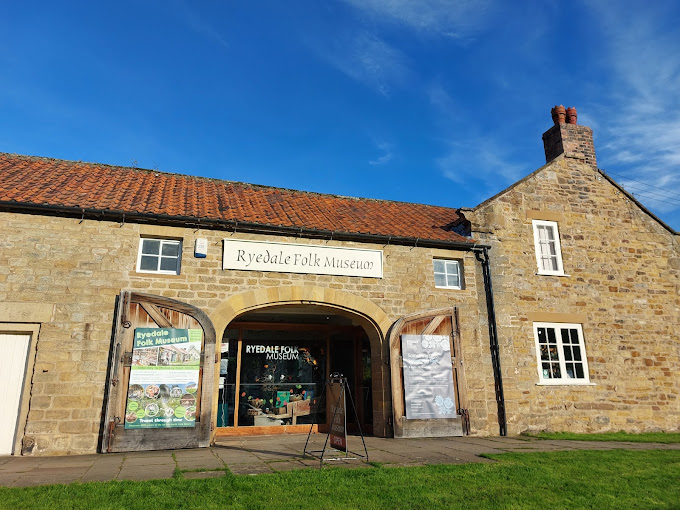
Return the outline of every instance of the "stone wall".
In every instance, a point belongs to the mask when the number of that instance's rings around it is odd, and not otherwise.
[[[509,434],[542,430],[586,432],[615,431],[679,430],[680,422],[680,306],[679,287],[680,261],[678,238],[640,208],[598,171],[581,155],[562,155],[507,190],[465,214],[471,221],[474,236],[491,245],[492,268]],[[532,322],[582,322],[591,385],[573,386],[540,386],[533,328]],[[558,221],[565,276],[538,275],[531,219]]]
[[[373,245],[267,236],[123,223],[118,223],[26,214],[0,213],[0,230],[4,233],[0,245],[0,300],[7,305],[0,309],[0,323],[9,321],[37,303],[52,307],[52,318],[47,321],[34,319],[40,326],[33,374],[27,374],[31,390],[28,419],[20,428],[25,454],[48,455],[95,452],[97,448],[116,295],[124,289],[174,298],[203,309],[217,324],[216,310],[235,295],[259,289],[292,286],[311,286],[338,290],[367,299],[383,310],[392,323],[403,315],[428,309],[455,306],[461,309],[462,342],[466,357],[472,427],[474,433],[485,435],[497,433],[496,417],[488,412],[488,402],[494,403],[493,377],[488,356],[488,340],[484,332],[479,333],[481,296],[476,283],[479,266],[471,252],[388,245]],[[384,275],[381,279],[222,270],[222,240],[226,237],[378,249],[384,250]],[[178,276],[140,274],[135,271],[139,242],[142,234],[183,239],[182,271]],[[432,256],[462,259],[465,272],[464,290],[435,289]],[[193,258],[195,238],[207,238],[210,244],[207,259]],[[389,387],[375,405],[389,406]],[[2,317],[3,310],[12,310],[11,317]]]

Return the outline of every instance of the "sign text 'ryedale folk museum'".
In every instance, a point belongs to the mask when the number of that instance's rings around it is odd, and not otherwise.
[[[382,250],[372,250],[286,243],[277,243],[224,239],[224,246],[223,269],[245,270],[347,276],[382,278]]]

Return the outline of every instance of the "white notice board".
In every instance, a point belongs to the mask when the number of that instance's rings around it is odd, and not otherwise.
[[[455,403],[449,335],[401,335],[402,349],[406,419],[428,419],[455,418],[457,415]]]

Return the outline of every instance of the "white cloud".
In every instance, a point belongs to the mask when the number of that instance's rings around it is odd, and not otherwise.
[[[392,151],[393,147],[390,143],[382,142],[377,144],[378,149],[384,153],[377,158],[369,161],[369,164],[373,166],[378,166],[383,165],[388,163],[392,160],[394,155]]]
[[[512,163],[512,159],[492,137],[483,136],[481,137],[468,137],[450,145],[448,154],[435,160],[436,165],[446,178],[471,189],[470,181],[473,180],[484,183],[486,189],[475,188],[481,196],[488,198],[490,190],[498,190],[528,174],[530,170],[523,164]]]
[[[385,96],[389,95],[395,85],[401,85],[409,79],[411,73],[406,56],[401,52],[370,32],[363,30],[350,31],[342,34],[329,44],[313,44],[315,51],[329,63],[349,77],[371,88]]]
[[[398,23],[418,32],[449,37],[462,40],[473,36],[484,22],[493,0],[416,0],[346,0],[344,1],[363,13],[378,21]]]
[[[676,24],[667,21],[672,18],[664,2],[645,3],[628,2],[616,9],[605,3],[590,4],[603,29],[603,34],[607,44],[607,58],[603,61],[611,66],[612,74],[610,100],[603,104],[599,117],[607,121],[600,123],[606,141],[598,150],[598,160],[601,166],[676,194],[680,192],[680,75],[680,30]],[[649,203],[651,208],[664,212],[680,209],[676,204],[667,202],[655,195],[641,196],[641,201]]]

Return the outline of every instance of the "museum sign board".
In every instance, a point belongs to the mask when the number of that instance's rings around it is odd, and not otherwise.
[[[382,250],[376,250],[287,243],[275,243],[263,241],[224,239],[223,269],[261,271],[274,271],[278,272],[360,277],[383,278]]]

